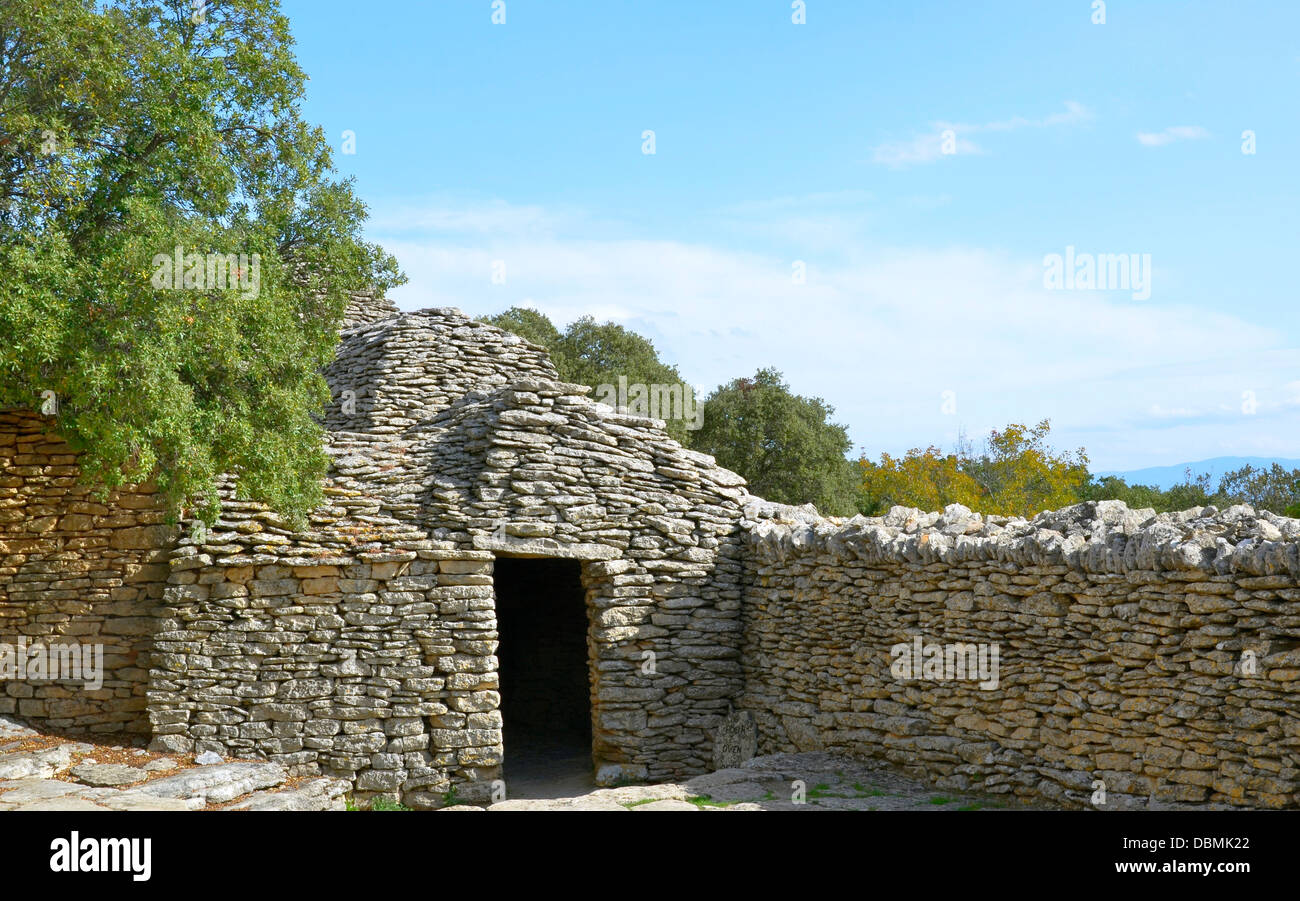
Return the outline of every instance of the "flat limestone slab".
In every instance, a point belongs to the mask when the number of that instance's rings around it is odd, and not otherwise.
[[[774,797],[776,793],[770,786],[750,781],[751,782],[729,782],[700,793],[708,796],[711,801],[727,803],[736,802],[757,802]],[[784,792],[785,786],[781,783],[775,783],[776,790]]]
[[[297,788],[278,792],[260,791],[228,808],[234,810],[269,810],[292,811],[346,810],[344,795],[351,790],[351,785],[346,780],[323,777],[311,781]]]
[[[135,790],[115,791],[112,795],[105,796],[96,802],[103,808],[114,810],[200,810],[204,804],[198,799],[182,799],[162,798],[145,794]]]
[[[0,715],[0,741],[9,741],[32,738],[40,734],[37,731],[6,716]]]
[[[50,778],[65,770],[71,763],[71,750],[66,744],[55,747],[34,751],[15,751],[0,755],[0,780],[17,779],[29,777]]]
[[[36,777],[27,777],[11,780],[0,780],[0,810],[17,809],[24,805],[52,799],[73,796],[83,787],[70,783]]]
[[[28,803],[13,809],[23,811],[61,811],[65,812],[96,811],[104,811],[104,808],[88,800],[72,797],[66,798],[50,799]]]
[[[704,794],[709,793],[726,785],[742,783],[753,783],[757,777],[754,769],[750,768],[733,767],[720,770],[692,778],[685,782],[685,788],[695,794]]]
[[[123,791],[110,788],[86,786],[68,782],[39,778],[25,778],[16,780],[0,781],[0,810],[144,810],[193,810],[202,807],[202,801],[166,798],[144,795],[134,790]]]
[[[699,807],[684,800],[670,799],[666,799],[638,805],[630,808],[635,811],[699,811]]]
[[[254,791],[279,785],[288,779],[286,771],[276,763],[233,762],[191,769],[171,776],[163,777],[134,789],[145,794],[163,798],[200,799],[206,803],[219,803],[232,800]]]
[[[119,764],[103,764],[87,762],[71,768],[71,775],[81,783],[92,786],[117,786],[140,782],[148,778],[151,774],[143,769]]]
[[[599,789],[588,794],[587,797],[601,801],[611,801],[621,805],[625,805],[650,801],[677,800],[685,800],[702,792],[692,792],[685,786],[674,783],[623,786],[616,788]]]
[[[502,801],[491,805],[488,811],[535,811],[539,810],[554,811],[579,811],[627,811],[627,807],[612,801],[604,801],[587,796],[583,797],[554,799],[523,799]]]

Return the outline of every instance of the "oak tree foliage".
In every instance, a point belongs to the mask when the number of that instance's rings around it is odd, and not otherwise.
[[[833,408],[818,398],[795,395],[778,370],[767,368],[758,370],[753,377],[739,378],[717,388],[705,401],[703,426],[694,437],[694,449],[713,455],[721,465],[745,476],[750,492],[769,500],[796,505],[811,503],[824,515],[853,515],[855,490],[852,466],[846,456],[852,445],[844,427],[832,421]]]
[[[366,208],[333,169],[327,138],[300,115],[305,75],[294,60],[289,26],[274,0],[115,0],[0,0],[0,271],[0,406],[51,410],[49,391],[57,401],[57,428],[82,455],[83,474],[102,488],[153,481],[176,512],[189,505],[209,522],[217,515],[216,479],[233,474],[241,492],[297,519],[317,504],[326,463],[317,416],[330,397],[320,370],[331,359],[349,292],[401,283],[394,260],[360,237]]]
[[[676,387],[683,402],[658,411],[668,434],[684,445],[691,444],[696,418],[685,414],[693,413],[695,407],[685,404],[685,392],[693,392],[676,367],[664,362],[649,339],[613,322],[598,323],[591,315],[578,318],[562,332],[542,313],[531,308],[513,307],[500,314],[485,317],[481,320],[504,329],[546,349],[562,381],[592,387],[591,399],[603,401],[611,388],[617,389],[622,378],[624,385]]]

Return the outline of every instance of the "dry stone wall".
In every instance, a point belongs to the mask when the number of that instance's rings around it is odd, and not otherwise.
[[[29,412],[0,412],[0,643],[11,656],[10,665],[55,646],[93,653],[102,683],[95,687],[80,679],[25,679],[10,675],[0,682],[0,711],[45,721],[51,728],[75,731],[148,732],[145,704],[155,608],[161,599],[168,574],[166,549],[171,539],[164,512],[150,490],[123,490],[100,500],[80,481],[75,452],[52,432],[52,420]]]
[[[833,522],[796,509],[750,513],[744,648],[745,688],[739,704],[758,720],[761,752],[823,749],[883,760],[952,789],[982,789],[1026,800],[1047,799],[1072,806],[1090,805],[1104,787],[1107,808],[1182,805],[1297,806],[1300,774],[1300,522],[1241,507],[1197,509],[1160,516],[1104,501],[1043,514],[1030,521],[978,516],[955,504],[941,514],[894,508],[886,517]],[[903,649],[914,652],[921,639],[921,662],[940,660],[928,647],[959,648],[968,668],[907,668]],[[980,688],[970,647],[999,650],[996,688]]]

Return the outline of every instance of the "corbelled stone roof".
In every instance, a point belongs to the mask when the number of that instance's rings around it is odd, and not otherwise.
[[[385,297],[376,297],[373,292],[368,291],[351,295],[349,304],[345,311],[341,329],[345,331],[357,326],[375,322],[398,315],[400,311],[396,304]]]
[[[454,308],[435,308],[388,317],[343,330],[335,361],[325,370],[335,401],[326,413],[325,424],[329,430],[393,435],[429,419],[473,391],[497,388],[516,380],[538,378],[558,381],[558,375],[545,350],[497,327],[474,320]]]
[[[455,308],[434,308],[380,318],[343,330],[335,361],[325,370],[334,400],[326,412],[326,449],[333,461],[325,486],[326,504],[312,513],[307,531],[293,534],[260,506],[226,500],[222,521],[203,544],[220,555],[299,553],[306,547],[337,551],[408,547],[449,539],[488,549],[559,554],[576,548],[590,558],[626,544],[630,531],[662,516],[666,533],[704,524],[736,523],[742,505],[756,501],[745,489],[743,478],[667,436],[662,421],[623,414],[587,398],[589,387],[561,382],[545,350],[497,327],[474,320]],[[528,535],[500,531],[505,520],[516,531],[529,521]]]

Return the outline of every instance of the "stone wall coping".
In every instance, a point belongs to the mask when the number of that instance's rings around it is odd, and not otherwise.
[[[842,562],[948,564],[998,561],[1016,565],[1064,565],[1089,573],[1173,570],[1225,576],[1230,573],[1300,577],[1300,521],[1239,504],[1221,510],[1211,506],[1158,515],[1151,508],[1133,510],[1121,501],[1093,501],[1039,514],[1032,519],[978,514],[959,504],[948,505],[942,513],[895,506],[883,517],[856,516],[848,520],[818,516],[811,507],[797,508],[757,501],[746,506],[742,524],[752,550],[761,561],[821,554]]]

